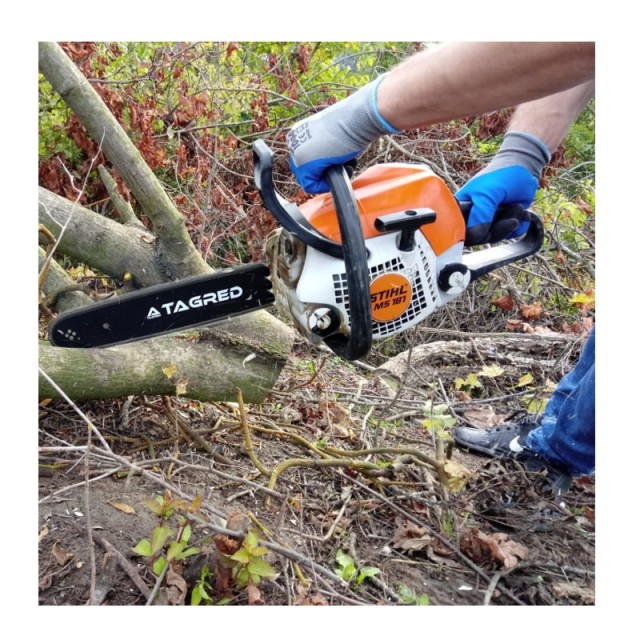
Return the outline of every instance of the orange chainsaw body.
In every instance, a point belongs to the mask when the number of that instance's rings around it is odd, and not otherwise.
[[[365,240],[382,234],[374,226],[376,218],[390,214],[418,208],[429,208],[436,212],[436,222],[422,226],[421,230],[437,256],[465,238],[465,223],[456,200],[442,179],[425,166],[399,163],[373,165],[353,180],[352,185],[359,211]],[[341,242],[335,206],[331,194],[321,194],[298,206],[306,219],[323,235],[336,242]]]

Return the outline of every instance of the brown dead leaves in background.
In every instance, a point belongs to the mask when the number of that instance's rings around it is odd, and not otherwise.
[[[461,530],[460,549],[471,559],[477,563],[483,563],[489,560],[495,560],[508,570],[515,567],[519,561],[527,559],[530,551],[525,546],[510,539],[506,533],[499,532],[487,534],[476,528]]]

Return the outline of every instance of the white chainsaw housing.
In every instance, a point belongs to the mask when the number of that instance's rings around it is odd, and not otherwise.
[[[286,230],[278,228],[268,240],[267,245],[274,294],[280,311],[292,319],[298,330],[313,343],[318,344],[327,336],[323,331],[328,308],[337,311],[340,319],[339,326],[331,328],[331,333],[338,331],[346,336],[350,334],[349,300],[344,262],[306,245]],[[400,232],[381,235],[367,239],[369,281],[373,285],[382,275],[399,273],[410,285],[410,300],[403,302],[401,314],[388,320],[376,320],[376,306],[385,304],[384,300],[371,299],[374,316],[372,334],[373,340],[379,340],[402,332],[418,324],[437,309],[463,293],[470,281],[470,274],[464,267],[458,271],[454,267],[462,262],[463,242],[456,243],[440,255],[436,256],[426,237],[420,232],[415,233],[415,247],[409,251],[399,251],[398,246]],[[447,278],[447,292],[437,285],[442,269],[448,266],[451,273]]]

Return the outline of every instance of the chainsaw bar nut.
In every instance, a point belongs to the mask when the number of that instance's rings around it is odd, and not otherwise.
[[[458,263],[452,263],[443,267],[438,277],[438,285],[441,290],[452,295],[458,295],[462,293],[470,283],[471,273],[469,269],[466,265]]]
[[[340,320],[334,309],[326,307],[320,307],[313,310],[313,311],[308,317],[308,326],[310,331],[317,335],[324,337],[333,332],[339,324]]]

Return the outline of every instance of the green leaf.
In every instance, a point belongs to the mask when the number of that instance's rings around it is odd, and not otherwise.
[[[267,562],[263,560],[258,558],[253,558],[249,563],[247,567],[248,570],[254,577],[255,575],[267,578],[274,578],[277,574],[271,565]]]
[[[408,586],[404,584],[400,584],[397,588],[397,592],[401,599],[403,603],[408,604],[414,604],[420,606],[425,606],[430,605],[430,601],[428,595],[424,594],[417,596],[414,590]]]
[[[175,541],[171,541],[167,553],[167,559],[172,560],[176,558],[182,551],[186,547],[187,543],[186,541],[179,542]]]
[[[464,387],[471,389],[478,388],[482,387],[482,383],[478,379],[478,375],[471,373],[464,379],[460,378],[456,378],[455,382],[455,386],[458,391]]]
[[[354,566],[354,562],[352,558],[347,554],[340,549],[337,550],[336,556],[336,560],[340,567]]]
[[[195,587],[192,592],[191,599],[191,605],[195,606],[199,605],[201,601],[205,600],[207,603],[212,602],[212,598],[207,591],[204,582],[199,582]]]
[[[171,534],[170,528],[166,526],[156,527],[152,533],[151,542],[151,550],[153,554],[155,554],[162,549],[165,543]]]
[[[177,369],[177,368],[175,364],[170,364],[165,367],[162,368],[162,371],[167,378],[171,378],[175,373]]]
[[[533,398],[526,401],[526,406],[528,413],[539,414],[543,413],[545,407],[547,402],[546,400],[538,398]]]
[[[235,577],[237,585],[242,588],[247,586],[250,576],[248,570],[245,568],[241,568],[237,573],[236,577]]]
[[[250,530],[247,534],[243,543],[243,547],[249,550],[257,548],[258,542],[258,537],[254,530]]]
[[[335,572],[339,575],[346,581],[349,582],[356,576],[357,572],[354,561],[351,557],[340,549],[337,550],[336,557],[336,561],[340,568]]]
[[[161,574],[165,567],[167,562],[166,558],[164,556],[160,556],[153,564],[152,569],[155,575],[158,576]]]
[[[423,421],[423,425],[428,429],[441,429],[446,427],[453,426],[458,422],[453,416],[439,416],[432,419],[427,419]]]
[[[138,555],[144,557],[152,557],[151,544],[148,539],[144,539],[139,541],[135,547],[131,550]]]
[[[191,536],[192,532],[190,525],[186,525],[183,530],[180,538],[182,542],[183,541],[188,542]]]
[[[189,547],[182,552],[177,555],[176,558],[178,560],[182,560],[193,555],[195,555],[199,553],[200,552],[197,548],[193,547]]]
[[[401,600],[406,604],[412,604],[415,600],[416,596],[414,591],[410,587],[405,584],[400,584],[397,588],[397,592]]]
[[[161,514],[163,509],[162,498],[159,498],[160,502],[158,504],[158,498],[154,499],[147,499],[143,500],[143,504],[150,510],[157,515]]]
[[[370,578],[375,576],[380,573],[380,569],[376,567],[371,567],[367,566],[362,568],[358,573],[357,581],[356,582],[359,586],[366,578]]]
[[[231,559],[237,562],[245,564],[249,562],[250,558],[249,552],[246,548],[241,548],[231,556]]]

